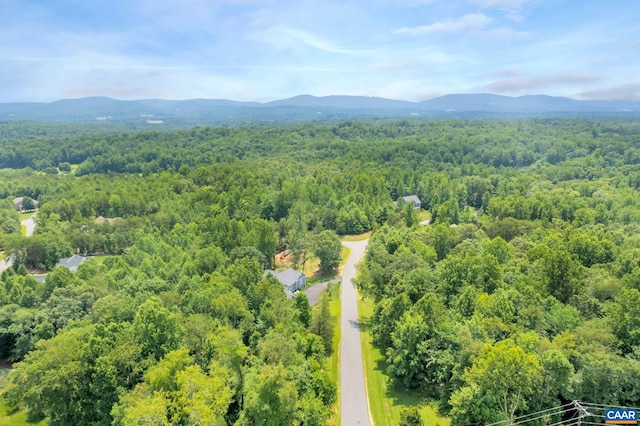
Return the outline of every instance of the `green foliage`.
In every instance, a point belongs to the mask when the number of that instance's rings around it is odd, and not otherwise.
[[[310,326],[310,331],[321,338],[324,345],[325,354],[330,354],[333,338],[333,318],[332,320],[329,304],[329,299],[325,296],[319,305],[319,309],[315,310]]]
[[[294,425],[297,395],[295,383],[287,379],[286,369],[282,365],[270,366],[265,366],[251,368],[247,374],[244,401],[244,408],[238,424],[243,425],[276,426]]]
[[[301,323],[304,327],[309,327],[311,323],[312,312],[308,297],[305,293],[301,292],[297,292],[294,298],[294,307],[298,312],[298,316]]]
[[[143,354],[153,356],[157,361],[170,351],[178,347],[180,340],[180,330],[177,318],[163,306],[162,301],[156,297],[151,297],[144,302],[136,311],[133,325],[136,335],[136,339],[143,349]]]
[[[327,274],[335,270],[340,265],[342,245],[338,235],[334,232],[329,230],[325,230],[314,236],[312,245],[314,254],[319,258],[320,262],[319,267],[321,274]]]
[[[403,393],[436,398],[455,424],[485,424],[557,405],[560,401],[578,399],[632,406],[637,403],[640,267],[639,221],[640,155],[638,122],[539,119],[506,121],[422,120],[310,123],[275,127],[259,124],[244,127],[154,131],[64,124],[0,123],[0,183],[0,248],[15,264],[0,276],[0,358],[18,362],[5,392],[12,405],[25,409],[32,420],[46,416],[52,424],[235,424],[325,424],[337,397],[335,385],[322,369],[323,354],[330,346],[333,320],[322,304],[311,315],[303,297],[288,300],[279,281],[263,277],[264,268],[274,269],[276,260],[304,266],[311,253],[320,258],[323,273],[336,268],[341,248],[336,236],[374,230],[356,284],[376,304],[370,330],[383,354],[380,364]],[[35,236],[21,237],[19,218],[11,199],[38,200]],[[420,226],[415,208],[391,201],[415,192],[430,213],[431,225]],[[73,254],[105,255],[82,265],[76,274],[54,266],[59,259]],[[52,271],[43,284],[27,276],[33,267]],[[291,249],[292,257],[276,259],[276,253]],[[505,377],[517,377],[516,385],[506,383]]]
[[[418,407],[413,406],[413,407],[404,408],[400,413],[400,421],[399,426],[423,426],[424,422],[422,420]]]

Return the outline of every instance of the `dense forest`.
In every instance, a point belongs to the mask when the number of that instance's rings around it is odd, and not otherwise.
[[[640,122],[604,121],[538,119],[507,121],[420,120],[342,121],[335,123],[155,131],[109,130],[66,124],[3,123],[0,129],[0,250],[16,262],[0,278],[0,359],[15,363],[2,395],[9,406],[26,409],[30,419],[48,418],[50,425],[208,424],[325,425],[336,405],[337,387],[326,370],[326,355],[331,349],[320,309],[313,312],[304,297],[287,298],[279,281],[262,275],[280,250],[290,249],[297,268],[337,235],[373,232],[357,281],[361,293],[374,302],[373,341],[385,353],[387,374],[396,382],[436,402],[455,425],[487,424],[577,400],[632,406],[640,405],[640,206]],[[11,201],[15,196],[38,201],[36,234],[28,238],[21,234],[20,217]],[[54,264],[71,254],[103,255],[101,261],[84,262],[75,274]],[[418,211],[398,198],[416,193],[431,220],[421,225]],[[28,275],[33,270],[51,271],[43,284]],[[531,424],[549,424],[559,419],[543,418]]]

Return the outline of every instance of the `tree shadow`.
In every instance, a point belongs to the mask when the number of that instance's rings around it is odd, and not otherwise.
[[[364,332],[370,332],[372,327],[371,321],[370,318],[362,317],[361,317],[357,323],[360,330]]]

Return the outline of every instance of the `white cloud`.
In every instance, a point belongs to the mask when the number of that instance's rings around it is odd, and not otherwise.
[[[415,36],[438,33],[459,33],[482,30],[488,26],[493,21],[483,13],[466,14],[458,19],[437,22],[430,24],[412,27],[405,27],[399,28],[394,31],[394,34]]]

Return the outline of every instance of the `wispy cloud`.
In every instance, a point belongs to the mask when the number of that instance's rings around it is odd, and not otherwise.
[[[487,9],[492,8],[496,8],[515,9],[520,7],[527,3],[530,3],[534,0],[471,0],[470,3],[476,6]]]
[[[514,67],[506,67],[508,68],[503,68],[496,71],[492,73],[492,76],[500,78],[509,78],[520,77],[524,75],[524,73],[522,69]]]
[[[500,80],[487,85],[486,88],[494,92],[501,93],[517,94],[534,90],[546,89],[558,85],[581,85],[594,83],[600,81],[599,77],[589,74],[563,74],[538,77]]]
[[[379,0],[379,3],[383,4],[396,5],[404,6],[409,7],[418,7],[422,6],[431,5],[436,3],[440,0]]]
[[[249,35],[248,38],[252,40],[270,44],[283,49],[297,49],[302,46],[311,48],[330,53],[347,54],[351,55],[361,53],[363,51],[341,47],[313,33],[295,28],[284,26],[276,26]]]
[[[144,97],[224,97],[242,100],[264,100],[303,94],[360,94],[418,100],[445,93],[490,91],[512,94],[544,93],[595,98],[634,98],[637,94],[636,74],[640,66],[640,28],[635,23],[639,5],[630,0],[613,8],[605,2],[582,2],[579,9],[571,2],[553,2],[542,0],[352,0],[348,1],[304,0],[298,2],[271,0],[176,0],[172,2],[113,0],[88,4],[76,2],[43,2],[39,0],[0,0],[6,25],[0,25],[0,102],[18,100],[54,100],[59,97],[101,95],[129,98]]]
[[[369,65],[370,69],[378,70],[399,69],[405,69],[418,67],[425,64],[419,61],[402,60],[398,61],[388,60],[390,61],[382,61],[373,63]]]
[[[519,22],[523,21],[524,19],[522,12],[524,6],[528,3],[531,3],[535,0],[470,0],[470,3],[483,9],[496,9],[503,13],[509,20]]]
[[[399,28],[394,31],[394,34],[415,36],[438,33],[462,33],[481,30],[487,27],[492,21],[489,17],[482,13],[471,13],[463,16],[457,19],[447,20],[419,26],[409,27],[403,27]]]
[[[616,86],[581,92],[576,95],[576,98],[587,100],[617,100],[640,101],[640,81],[636,81],[629,83]]]

